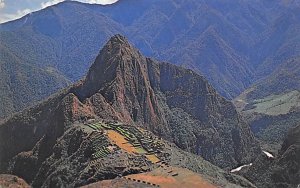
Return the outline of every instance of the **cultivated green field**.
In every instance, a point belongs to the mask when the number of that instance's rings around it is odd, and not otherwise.
[[[255,112],[270,115],[274,115],[287,114],[293,108],[300,107],[300,91],[298,91],[294,90],[294,91],[279,95],[271,95],[265,98],[261,99],[255,100],[249,104],[248,103],[246,107],[244,111],[251,113]]]

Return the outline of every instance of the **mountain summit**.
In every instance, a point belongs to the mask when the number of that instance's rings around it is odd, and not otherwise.
[[[87,4],[74,1],[65,1],[25,16],[17,20],[6,23],[0,24],[0,47],[4,55],[0,57],[1,67],[1,81],[0,104],[0,118],[6,117],[25,108],[29,105],[48,96],[70,82],[74,83],[84,76],[99,51],[99,46],[103,45],[113,34],[120,33],[125,34],[144,54],[201,72],[221,95],[229,99],[235,98],[251,85],[269,76],[285,62],[290,59],[298,56],[300,50],[299,45],[299,7],[293,3],[280,0],[276,0],[271,3],[260,1],[251,2],[243,1],[233,2],[229,1],[223,2],[208,0],[199,1],[191,0],[180,1],[176,0],[166,0],[162,3],[157,0],[142,1],[138,0],[123,0],[114,4],[103,6],[95,4]],[[15,76],[11,70],[12,65],[17,67],[22,74]],[[48,85],[47,89],[42,87]]]
[[[137,122],[143,125],[145,124],[151,126],[151,130],[155,130],[164,132],[168,130],[161,131],[161,129],[166,123],[162,115],[162,113],[150,82],[147,67],[147,58],[143,57],[137,49],[130,45],[126,38],[120,35],[115,35],[109,40],[103,48],[88,72],[82,86],[74,91],[81,101],[89,100],[93,107],[95,114],[103,118],[111,117],[114,119],[120,120],[127,123]],[[155,128],[161,125],[160,129]],[[102,107],[106,105],[106,109]]]
[[[6,154],[1,156],[1,170],[5,171],[9,166],[9,161],[14,160],[20,161],[29,160],[35,165],[36,171],[31,169],[27,179],[31,181],[42,164],[52,152],[58,152],[57,148],[63,145],[56,146],[57,140],[64,139],[64,135],[69,133],[76,123],[83,123],[95,120],[118,121],[130,127],[137,127],[149,130],[160,137],[174,143],[180,148],[201,156],[212,163],[225,169],[229,169],[241,164],[251,163],[261,151],[247,124],[243,121],[236,111],[232,103],[221,97],[203,77],[192,71],[167,63],[161,63],[145,57],[122,36],[115,34],[106,44],[97,57],[84,79],[69,89],[57,94],[42,103],[11,118],[0,126],[0,152]],[[28,167],[24,166],[20,163],[14,163],[25,172]],[[32,149],[32,153],[19,154]],[[44,166],[43,171],[49,168]],[[77,133],[82,134],[83,129]]]
[[[204,78],[190,70],[177,67],[168,63],[159,63],[154,60],[142,56],[140,52],[128,43],[126,39],[119,35],[114,35],[106,44],[91,67],[82,85],[77,89],[74,92],[84,104],[92,106],[93,112],[98,117],[105,118],[110,117],[119,121],[136,124],[144,127],[163,137],[173,141],[182,148],[201,155],[215,164],[225,167],[231,167],[251,160],[255,156],[250,156],[257,151],[257,145],[246,123],[243,122],[235,110],[234,106],[216,93],[216,92]],[[225,160],[218,160],[223,157]]]
[[[115,34],[106,44],[99,54],[88,72],[86,78],[68,91],[51,100],[44,102],[41,111],[47,111],[52,100],[58,101],[63,100],[63,112],[65,120],[56,124],[65,124],[86,119],[95,118],[109,119],[141,126],[175,143],[183,149],[200,155],[211,162],[224,168],[231,168],[237,165],[250,162],[260,150],[246,123],[240,118],[231,102],[226,101],[223,97],[219,96],[216,92],[203,77],[189,70],[166,63],[159,63],[154,60],[145,57],[123,37]],[[36,117],[30,125],[31,126],[42,120]],[[45,126],[53,126],[49,121]],[[54,111],[48,116],[55,116]]]

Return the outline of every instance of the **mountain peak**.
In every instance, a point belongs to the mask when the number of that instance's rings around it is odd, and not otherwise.
[[[110,38],[109,42],[123,44],[121,43],[125,43],[128,44],[128,40],[125,38],[127,37],[125,37],[120,34],[117,34],[115,35]]]
[[[115,34],[117,35],[112,36],[105,45],[103,49],[100,52],[97,58],[98,59],[99,56],[109,56],[109,57],[122,55],[123,56],[132,52],[132,51],[136,51],[130,44],[127,39],[123,36],[119,34]],[[95,61],[97,62],[97,60]]]
[[[96,59],[94,63],[90,68],[84,82],[83,90],[80,95],[83,98],[89,97],[96,92],[105,85],[109,84],[116,80],[116,78],[124,77],[120,74],[131,74],[132,70],[132,67],[140,67],[142,70],[144,66],[142,65],[145,59],[136,48],[133,47],[123,35],[117,34],[110,38],[100,52]]]
[[[90,147],[85,148],[80,152],[76,149],[69,151],[69,144],[75,143],[77,147],[92,145],[88,142],[80,141],[86,139],[94,139],[93,132],[82,124],[78,126],[77,122],[85,122],[92,119],[102,119],[106,121],[117,121],[123,123],[126,130],[132,128],[139,131],[135,126],[144,128],[163,138],[175,143],[178,147],[202,156],[211,162],[223,168],[230,169],[240,164],[247,164],[254,160],[260,151],[259,146],[248,126],[240,117],[231,103],[220,96],[216,92],[204,79],[192,71],[166,63],[161,63],[145,57],[122,36],[116,35],[109,40],[99,54],[84,80],[73,87],[35,107],[13,118],[0,126],[0,151],[6,151],[4,156],[0,155],[0,170],[8,167],[11,160],[20,153],[20,158],[16,158],[12,171],[22,169],[32,172],[28,179],[34,187],[39,187],[49,176],[40,175],[39,169],[44,169],[41,174],[50,174],[52,166],[42,162],[52,158],[54,163],[60,160],[57,156],[67,159],[66,153],[77,153],[79,157],[75,161],[81,160],[82,156],[89,161],[94,159],[92,153],[85,155]],[[87,167],[82,166],[80,171],[72,181],[86,177],[84,172]],[[21,164],[30,164],[39,163],[35,171],[31,169],[32,164],[28,168]],[[37,155],[41,158],[36,159],[36,153],[44,152],[44,148],[49,148],[46,154]],[[66,146],[59,145],[63,142],[60,138],[67,138]],[[17,134],[25,127],[25,136]],[[173,159],[168,155],[162,154],[166,160]],[[95,169],[95,177],[102,172]],[[74,128],[74,134],[66,135],[72,131],[70,127]],[[100,138],[108,138],[105,133]],[[70,162],[58,164],[65,166]],[[29,148],[34,148],[33,151],[27,152]],[[61,146],[67,150],[60,150]],[[82,163],[87,165],[87,161]]]

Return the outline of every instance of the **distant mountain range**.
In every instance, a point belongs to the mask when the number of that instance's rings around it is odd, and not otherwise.
[[[95,186],[114,185],[155,187],[157,182],[167,177],[168,187],[173,187],[183,183],[185,173],[195,179],[187,182],[215,187],[242,187],[293,188],[300,184],[299,168],[300,72],[300,4],[297,0],[236,1],[200,0],[121,0],[114,4],[103,6],[67,1],[27,15],[17,20],[0,24],[0,184],[15,178],[17,183],[26,184],[15,177],[1,174],[8,173],[21,177],[34,187],[77,187],[96,182]]]
[[[1,99],[0,117],[6,117],[13,112],[18,111],[38,100],[45,98],[56,91],[70,83],[79,80],[85,73],[97,55],[99,47],[113,34],[120,33],[128,37],[145,55],[154,57],[160,60],[166,61],[189,68],[203,75],[209,80],[219,93],[229,99],[236,97],[246,89],[260,80],[272,75],[277,74],[277,70],[287,62],[299,56],[300,48],[299,4],[295,1],[233,1],[191,0],[184,1],[174,0],[159,1],[121,0],[114,4],[105,6],[85,4],[71,1],[67,1],[27,15],[20,19],[0,25],[0,41],[2,52],[0,57],[1,67]],[[12,77],[10,70],[11,66],[18,66],[20,74]],[[35,71],[40,73],[35,75],[35,81],[30,75]],[[48,85],[41,92],[42,85]],[[277,88],[273,86],[272,90],[276,93]]]

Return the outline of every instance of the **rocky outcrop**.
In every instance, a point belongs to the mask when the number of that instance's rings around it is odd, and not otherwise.
[[[285,141],[284,141],[281,149],[279,152],[279,157],[277,161],[273,172],[271,177],[277,187],[287,186],[290,187],[295,187],[300,184],[300,126],[297,126],[289,131],[289,133],[286,137]]]
[[[10,187],[19,188],[30,188],[30,186],[22,179],[16,176],[7,174],[0,174],[0,187],[3,188],[12,188]]]
[[[118,150],[110,155],[106,157],[95,160],[91,159],[91,155],[93,152],[93,138],[98,133],[86,131],[88,125],[80,124],[74,124],[68,128],[62,136],[57,139],[53,146],[49,146],[45,141],[44,136],[36,145],[33,149],[27,152],[21,152],[11,160],[9,169],[10,173],[17,174],[22,177],[34,187],[76,187],[103,180],[112,179],[130,174],[141,173],[157,167],[145,159],[145,156],[139,155],[133,155],[122,150]],[[165,163],[169,163],[170,165],[189,169],[196,173],[200,174],[211,183],[225,187],[255,187],[250,182],[243,178],[229,173],[209,163],[199,156],[181,150],[173,144],[160,140],[164,146],[161,151],[166,156]],[[101,142],[109,142],[107,136],[102,135]],[[150,134],[154,137],[153,133],[147,132]]]
[[[160,130],[166,130],[166,127],[162,127],[167,124],[162,117],[161,110],[158,105],[157,98],[150,84],[147,67],[146,58],[141,55],[140,52],[133,48],[124,37],[117,35],[110,39],[100,53],[91,67],[82,86],[74,91],[81,101],[89,105],[91,104],[95,110],[97,115],[107,119],[107,116],[114,117],[128,123],[136,122],[142,125],[146,125],[149,129],[154,130],[156,129],[157,125],[160,125]],[[100,110],[101,106],[107,106],[108,110],[106,109]]]
[[[174,142],[183,149],[202,155],[206,159],[224,168],[232,167],[249,162],[254,159],[256,154],[259,153],[259,147],[247,125],[239,116],[232,104],[219,95],[203,77],[192,71],[172,65],[168,63],[161,63],[141,55],[139,51],[132,47],[124,37],[116,34],[103,48],[93,64],[81,86],[74,89],[75,96],[78,96],[81,102],[91,107],[96,115],[104,118],[111,117],[120,121],[133,123],[142,126],[167,139]]]
[[[85,181],[90,175],[81,173],[87,160],[84,153],[88,150],[83,133],[75,131],[72,136],[68,136],[70,129],[78,122],[85,122],[90,119],[116,120],[120,122],[150,130],[157,135],[174,143],[182,149],[202,156],[207,160],[225,169],[253,161],[261,151],[247,124],[241,118],[236,111],[232,103],[221,97],[203,77],[190,70],[184,69],[168,63],[161,63],[141,55],[139,51],[130,45],[124,37],[117,35],[110,39],[101,51],[89,71],[85,79],[34,107],[16,115],[0,125],[0,160],[1,173],[7,171],[23,176],[36,187],[50,185],[58,185],[67,180],[75,185],[71,177],[83,177]],[[114,177],[119,173],[96,175],[96,179],[107,177]],[[60,177],[55,179],[55,174],[63,174],[67,172],[72,172],[70,177]],[[76,157],[72,158],[68,148],[75,143],[77,149],[71,149]],[[79,164],[73,163],[75,159],[82,160]],[[77,140],[69,141],[73,135]],[[77,182],[80,186],[88,182]],[[59,139],[63,140],[61,145]],[[54,162],[57,166],[52,166]],[[30,168],[33,164],[35,168]]]
[[[240,173],[240,174],[245,176],[246,178],[255,183],[257,187],[272,188],[280,188],[284,187],[291,188],[296,188],[300,183],[300,126],[291,129],[290,130],[283,143],[281,148],[278,152],[278,156],[275,157],[275,159],[269,157],[265,155],[260,156],[253,164],[250,168],[245,171]]]

